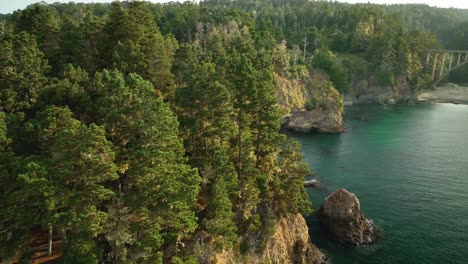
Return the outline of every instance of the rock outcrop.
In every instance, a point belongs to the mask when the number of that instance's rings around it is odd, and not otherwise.
[[[336,240],[347,244],[356,245],[371,244],[375,242],[377,233],[376,227],[373,222],[360,213],[360,203],[358,198],[353,194],[344,189],[339,189],[327,197],[317,213],[317,216],[321,225],[327,229]]]
[[[278,264],[321,264],[326,262],[326,256],[314,245],[310,241],[307,224],[301,213],[287,218],[283,218],[278,221],[273,235],[266,241],[264,250],[260,253],[250,253],[242,255],[237,254],[232,250],[209,254],[204,254],[205,256],[198,259],[199,263],[236,264],[261,264],[265,263]]]
[[[280,74],[275,72],[275,83],[278,99],[278,104],[282,114],[286,115],[281,121],[282,126],[290,130],[301,133],[308,133],[312,132],[325,133],[340,133],[344,132],[343,121],[343,97],[333,86],[327,73],[319,71],[309,71],[305,67],[296,69],[293,75],[289,70],[285,70]]]
[[[429,90],[425,90],[419,94],[418,99],[420,101],[438,102],[458,104],[468,104],[468,87],[464,86],[461,86],[451,83],[446,84],[446,85]]]
[[[321,133],[340,133],[344,132],[343,119],[342,113],[337,109],[325,110],[319,107],[311,111],[294,111],[289,115],[284,117],[282,121],[282,125],[287,129],[295,132],[304,133],[312,133],[316,132]]]
[[[258,261],[248,263],[265,263],[264,260],[268,260],[272,263],[300,263],[304,264],[308,263],[315,264],[324,263],[325,257],[316,246],[311,243],[306,222],[302,215],[298,214],[297,215],[282,219],[278,222],[274,235],[266,242],[266,248],[262,255],[257,258],[251,258]]]
[[[386,104],[407,103],[416,99],[415,95],[412,91],[408,82],[404,76],[397,78],[394,85],[389,85],[385,86],[379,85],[374,76],[367,76],[367,78],[363,78],[360,76],[352,81],[351,86],[345,97],[346,97],[348,102],[351,101],[355,104],[377,103],[382,104]]]

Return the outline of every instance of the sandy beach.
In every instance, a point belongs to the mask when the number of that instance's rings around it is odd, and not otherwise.
[[[419,101],[441,102],[445,103],[464,104],[468,104],[468,86],[461,86],[453,83],[449,83],[444,85],[445,86],[438,87],[433,90],[424,90],[418,97]]]

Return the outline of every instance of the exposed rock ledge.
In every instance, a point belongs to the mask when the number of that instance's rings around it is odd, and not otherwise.
[[[247,255],[236,256],[233,251],[225,251],[215,254],[212,260],[205,263],[230,264],[238,264],[242,263],[249,264],[261,264],[265,263],[278,264],[321,264],[326,262],[326,256],[314,245],[310,241],[307,224],[301,213],[293,216],[279,220],[274,233],[267,241],[265,249],[261,254],[251,253]]]
[[[415,94],[413,93],[409,83],[406,79],[406,76],[400,76],[395,79],[395,83],[392,85],[388,85],[384,86],[380,85],[374,76],[355,76],[345,97],[345,101],[349,104],[350,100],[355,104],[386,104],[390,105],[395,104],[405,104],[410,103],[416,100]]]
[[[325,110],[320,107],[310,111],[295,111],[288,115],[283,118],[281,123],[283,127],[292,131],[302,133],[311,133],[315,132],[322,133],[341,133],[345,131],[343,124],[343,118],[342,113],[338,110]]]
[[[444,86],[436,88],[432,90],[424,90],[417,98],[421,101],[440,102],[443,103],[464,104],[468,104],[468,86],[462,86],[455,84],[449,83]]]
[[[377,233],[376,227],[371,220],[366,219],[365,216],[360,213],[360,203],[358,198],[353,194],[344,189],[339,189],[327,197],[317,213],[319,221],[331,234],[334,238],[341,242],[353,245],[371,244],[375,242]]]

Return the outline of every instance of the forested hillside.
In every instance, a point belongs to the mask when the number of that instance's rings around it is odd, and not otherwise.
[[[0,45],[1,77],[1,161],[0,256],[6,258],[14,256],[30,257],[29,243],[34,236],[50,230],[59,234],[64,242],[64,259],[74,263],[114,262],[166,262],[185,253],[182,245],[201,232],[208,233],[217,249],[240,247],[246,252],[269,235],[277,217],[311,210],[303,185],[303,177],[310,172],[302,160],[298,145],[279,133],[279,109],[276,102],[273,72],[275,62],[273,49],[263,42],[254,29],[232,20],[214,25],[208,31],[194,33],[192,43],[179,42],[170,34],[162,34],[146,4],[141,2],[115,3],[109,6],[47,5],[37,4],[15,14],[5,26],[10,30],[2,36]],[[95,16],[90,10],[97,11],[104,6],[105,16]]]
[[[186,263],[196,261],[189,245],[201,237],[207,238],[215,250],[232,249],[239,253],[261,251],[265,239],[272,234],[275,221],[289,215],[311,212],[311,206],[303,186],[303,178],[310,173],[302,158],[299,145],[279,132],[281,115],[294,108],[315,108],[323,106],[322,102],[334,102],[342,109],[341,94],[345,94],[356,76],[375,76],[378,83],[393,85],[403,78],[416,91],[426,85],[427,77],[423,64],[425,49],[437,47],[466,48],[466,11],[435,9],[420,5],[386,7],[297,0],[255,1],[209,1],[183,3],[155,4],[135,1],[106,4],[35,4],[0,19],[0,259],[31,259],[31,246],[35,238],[51,232],[63,242],[63,259],[69,263]],[[291,89],[308,90],[309,97],[291,96]]]

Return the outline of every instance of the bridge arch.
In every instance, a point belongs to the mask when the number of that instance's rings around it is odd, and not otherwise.
[[[464,65],[468,63],[468,50],[450,50],[435,49],[431,50],[428,50],[426,64],[428,67],[432,61],[432,74],[433,86],[435,87],[450,73]],[[442,57],[442,62],[439,61],[440,57]]]

